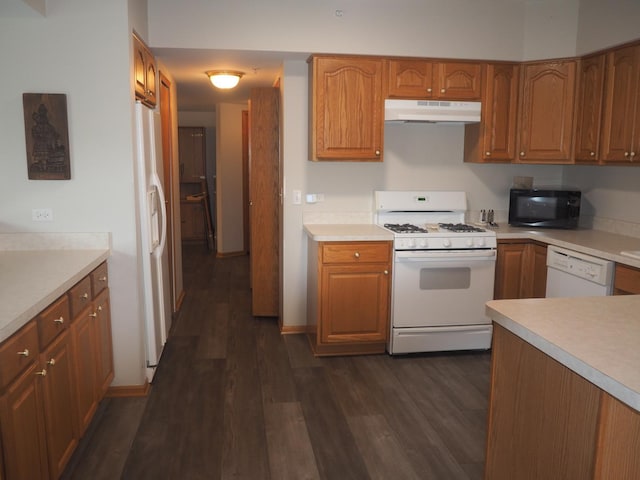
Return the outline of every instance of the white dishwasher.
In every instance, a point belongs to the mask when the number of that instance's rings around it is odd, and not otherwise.
[[[550,245],[547,250],[547,276],[546,297],[571,297],[594,296],[604,296],[612,294],[613,284],[614,262]]]

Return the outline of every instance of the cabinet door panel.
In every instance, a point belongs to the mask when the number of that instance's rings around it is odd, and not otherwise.
[[[511,64],[496,64],[487,66],[487,83],[483,119],[484,124],[483,149],[481,153],[485,159],[495,161],[511,161],[515,159],[516,121],[518,91],[519,67]]]
[[[638,84],[640,65],[640,47],[635,46],[616,50],[607,54],[607,77],[605,91],[605,99],[602,135],[602,160],[606,162],[628,162],[632,145],[635,107],[639,88]]]
[[[458,100],[478,100],[481,98],[482,76],[482,71],[483,65],[479,63],[461,63],[450,62],[437,64],[438,71],[437,94],[439,98]]]
[[[388,76],[388,87],[387,96],[393,98],[429,99],[434,97],[433,86],[433,63],[428,61],[414,60],[391,60],[387,62]]]
[[[102,399],[106,393],[114,377],[113,356],[111,325],[111,320],[109,294],[109,290],[105,289],[102,293],[94,302],[97,315],[94,319],[94,325],[96,336],[96,369],[98,394],[98,399]]]
[[[382,157],[383,122],[382,77],[382,60],[355,58],[349,59],[339,58],[313,58],[313,86],[312,131],[310,136],[312,144],[312,160],[369,160],[380,161]]]
[[[580,66],[580,86],[577,98],[578,109],[575,142],[575,157],[577,163],[597,163],[599,159],[599,150],[603,91],[604,87],[605,55],[598,55],[582,59]]]
[[[513,299],[522,298],[526,287],[523,281],[523,273],[526,263],[526,243],[520,243],[518,244],[499,244],[497,252],[496,269],[496,273],[494,289],[494,299]]]
[[[93,319],[93,306],[92,304],[78,315],[71,327],[72,336],[74,372],[76,380],[76,399],[79,433],[83,434],[90,422],[97,408],[96,381],[96,358]]]
[[[5,471],[8,479],[49,479],[47,464],[44,421],[42,409],[41,377],[35,374],[39,366],[34,363],[10,386],[5,394],[0,400],[0,423],[2,427],[2,441],[4,452]]]
[[[523,66],[523,81],[522,98],[520,106],[520,121],[519,162],[549,162],[556,163],[569,162],[572,154],[571,147],[572,146],[576,65],[575,61],[551,63],[531,64]]]
[[[322,276],[321,323],[321,342],[385,342],[387,338],[387,323],[389,304],[389,275],[384,273],[384,266],[375,265],[371,266],[359,265],[355,266],[346,266],[324,267]]]
[[[75,397],[70,336],[66,330],[41,356],[41,363],[48,373],[42,378],[48,456],[50,473],[52,478],[58,478],[66,465],[78,443],[77,425],[75,411]]]

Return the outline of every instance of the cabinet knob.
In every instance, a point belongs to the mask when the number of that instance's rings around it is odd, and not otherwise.
[[[48,365],[53,366],[57,363],[56,362],[55,358],[51,358],[47,363]]]
[[[80,299],[86,299],[84,300],[88,299],[89,295],[88,293],[84,293],[84,294],[80,296]]]
[[[41,369],[43,370],[37,371],[36,370],[35,375],[43,376],[43,377],[47,375],[47,373],[46,369]]]
[[[89,317],[95,318],[99,315],[95,312],[92,313],[91,314],[90,312]]]
[[[26,348],[22,351],[17,352],[17,355],[21,356],[28,357],[30,353],[28,349],[26,349]]]
[[[624,152],[624,156],[627,157],[629,156],[629,152]]]
[[[107,281],[107,277],[105,276],[101,277],[98,279],[102,282],[106,282]],[[165,203],[167,203],[166,201]]]
[[[491,156],[491,152],[490,151],[486,151],[485,154],[487,156]]]
[[[432,93],[432,88],[428,87],[426,91],[428,92],[426,93]]]
[[[385,270],[383,271],[384,275],[388,275],[389,274],[388,270]]]
[[[634,151],[630,152],[630,157],[634,157],[636,155]]]
[[[595,152],[591,151],[590,154],[591,157],[594,157],[595,156]]]
[[[64,323],[64,319],[62,316],[58,318],[53,320],[54,322],[55,323],[62,324]]]
[[[525,152],[523,151],[521,151],[519,155],[521,156],[525,156]]]
[[[379,149],[376,149],[375,154],[376,156],[380,156],[381,152]]]
[[[354,255],[355,258],[360,258],[360,256],[359,252],[355,252]]]
[[[103,309],[103,308],[100,304],[97,308],[97,309],[100,313]]]
[[[444,89],[443,87],[440,91],[440,93],[445,93],[446,91],[445,87]]]

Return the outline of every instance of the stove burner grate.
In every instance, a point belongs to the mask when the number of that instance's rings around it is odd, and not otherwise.
[[[407,223],[403,224],[399,224],[385,223],[384,227],[396,233],[428,233],[427,229],[411,224]]]
[[[485,230],[481,228],[477,227],[471,225],[458,223],[459,224],[447,223],[440,223],[439,226],[442,229],[457,233],[470,233],[485,232]]]

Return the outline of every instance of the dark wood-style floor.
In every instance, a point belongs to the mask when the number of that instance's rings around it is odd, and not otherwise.
[[[172,329],[148,398],[105,399],[65,473],[64,479],[274,479],[422,479],[445,480],[482,478],[489,380],[489,353],[430,354],[395,357],[384,355],[325,358],[313,358],[304,335],[280,335],[276,319],[251,317],[248,257],[217,258],[203,247],[193,246],[184,250],[185,303]]]

